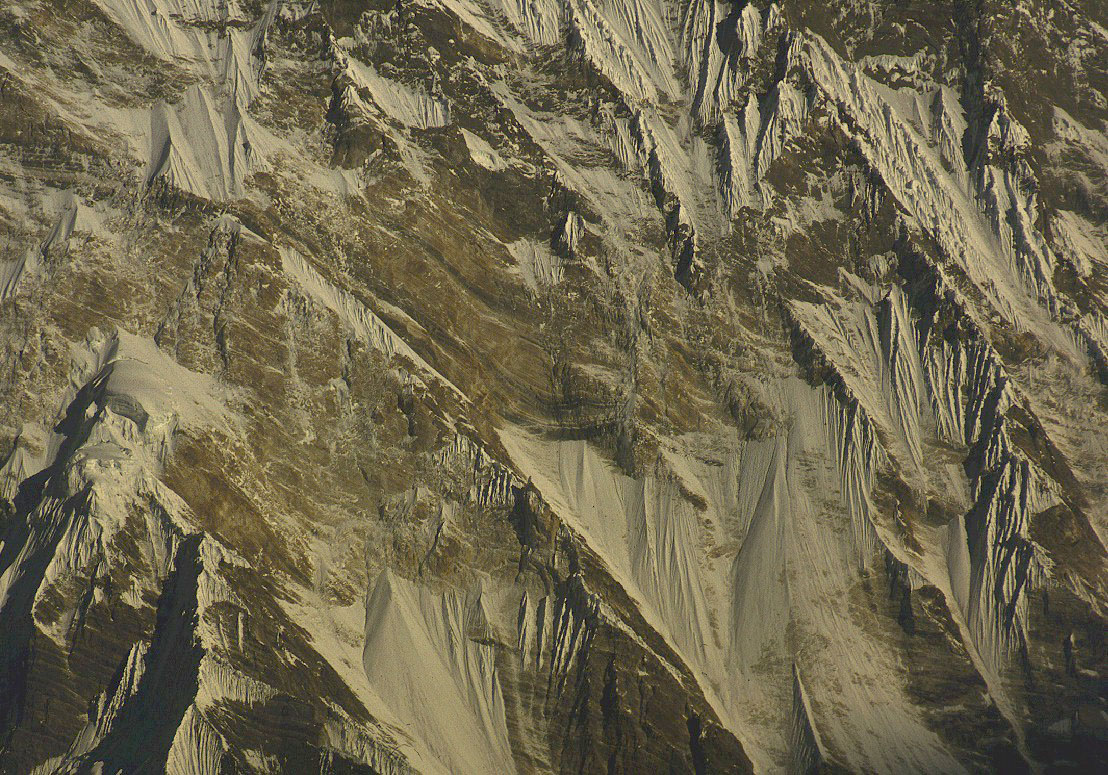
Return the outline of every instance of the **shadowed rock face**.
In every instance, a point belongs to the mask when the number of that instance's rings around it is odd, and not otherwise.
[[[354,773],[1091,772],[1108,757],[1108,566],[1108,16],[1100,2],[723,2],[695,0],[9,0],[0,15],[0,773]]]

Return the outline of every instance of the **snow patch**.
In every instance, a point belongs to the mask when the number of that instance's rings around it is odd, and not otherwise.
[[[526,284],[534,291],[556,285],[561,281],[563,274],[561,259],[553,253],[547,245],[525,238],[506,245],[509,252],[515,260]]]
[[[479,136],[467,130],[461,129],[462,136],[472,159],[475,163],[491,171],[501,171],[508,167],[507,163],[488,142]]]
[[[446,99],[429,95],[421,89],[382,76],[371,66],[340,50],[340,64],[345,65],[357,87],[366,91],[378,109],[388,117],[409,128],[424,129],[443,127],[450,123],[450,109]]]
[[[247,175],[262,164],[261,150],[266,144],[263,134],[234,101],[214,99],[202,86],[192,86],[178,105],[160,104],[151,110],[150,137],[150,153],[146,176],[148,183],[161,178],[179,188],[204,198],[219,201],[236,198],[242,195]]]
[[[312,299],[331,311],[364,342],[370,345],[388,357],[399,356],[464,400],[464,396],[459,389],[432,367],[374,313],[347,291],[330,283],[293,248],[280,247],[283,271]]]

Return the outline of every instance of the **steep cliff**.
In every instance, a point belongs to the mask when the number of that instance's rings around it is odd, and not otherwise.
[[[708,0],[8,0],[0,15],[0,773],[190,773],[1091,772],[1108,758],[1108,7],[1095,1]]]

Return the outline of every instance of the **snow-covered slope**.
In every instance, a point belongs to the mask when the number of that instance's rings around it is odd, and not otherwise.
[[[22,772],[621,773],[1095,771],[1108,757],[1108,553],[1108,19],[1099,3],[739,0],[10,0],[0,12],[0,771]]]

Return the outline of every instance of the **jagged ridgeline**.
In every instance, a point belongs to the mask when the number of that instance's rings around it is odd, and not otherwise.
[[[3,0],[0,28],[0,773],[452,773],[812,773],[1095,772],[1108,758],[1108,6],[1099,0],[849,0]]]

